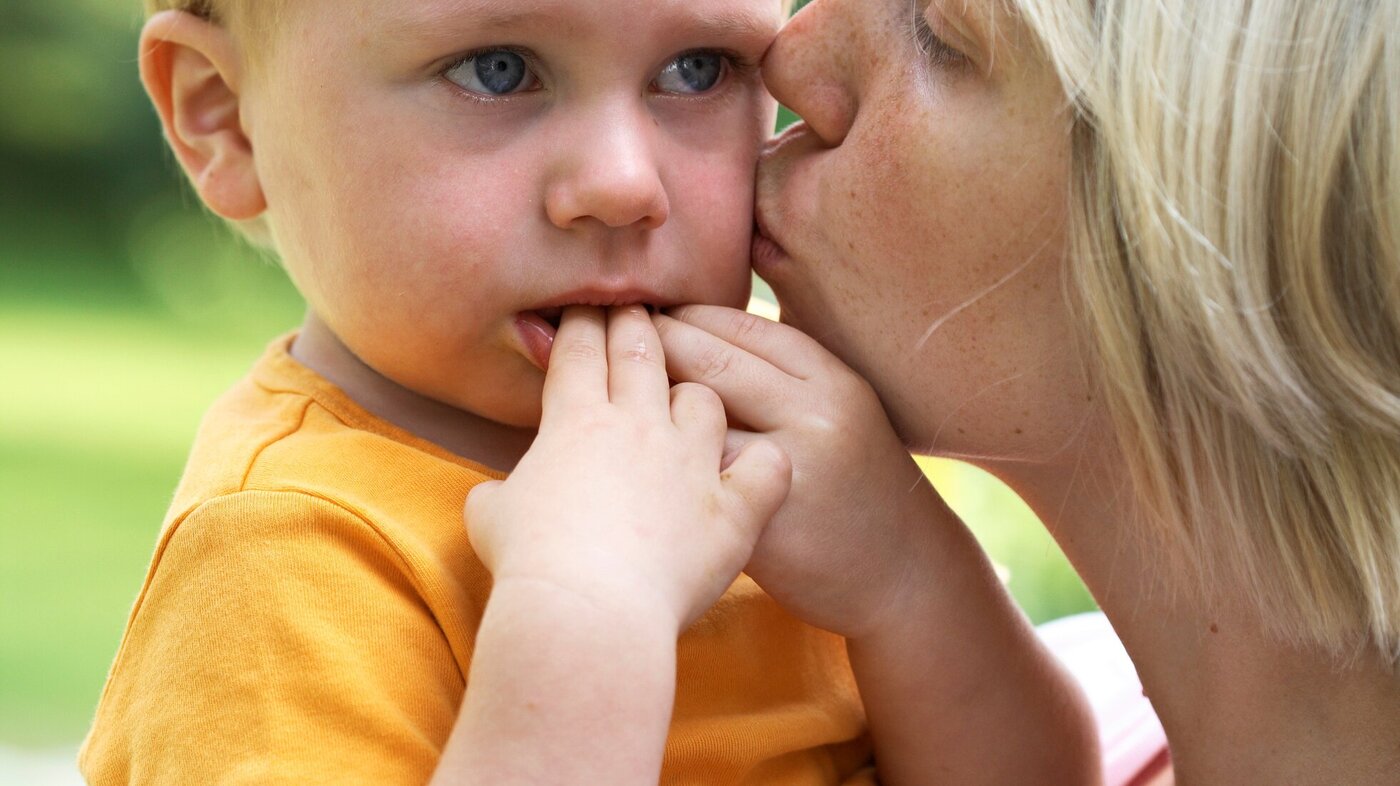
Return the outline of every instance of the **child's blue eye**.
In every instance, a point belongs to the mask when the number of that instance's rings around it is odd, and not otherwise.
[[[665,66],[655,80],[656,88],[662,92],[686,94],[698,94],[707,92],[715,87],[724,75],[726,64],[726,57],[720,53],[702,52],[693,52],[679,56]]]
[[[506,95],[533,89],[538,81],[523,56],[508,50],[492,50],[479,53],[457,63],[444,72],[445,78],[470,92],[491,96]]]

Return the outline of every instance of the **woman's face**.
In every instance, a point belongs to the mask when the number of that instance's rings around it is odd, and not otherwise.
[[[806,119],[773,143],[760,166],[755,268],[774,286],[787,320],[821,341],[873,383],[906,441],[920,451],[984,461],[1045,461],[1061,454],[1087,417],[1089,395],[1061,282],[1065,255],[1070,123],[1066,100],[1055,74],[1033,49],[1025,32],[991,0],[816,0],[790,22],[768,55],[764,74],[775,97]]]

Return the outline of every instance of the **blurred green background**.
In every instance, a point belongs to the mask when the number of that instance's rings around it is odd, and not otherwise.
[[[0,379],[0,634],[0,748],[72,748],[85,730],[202,410],[216,395],[240,376],[272,337],[298,324],[302,306],[275,263],[243,246],[204,213],[182,184],[136,78],[135,40],[141,17],[138,0],[6,0],[0,7]],[[1011,589],[1033,619],[1039,621],[1093,607],[1088,595],[1029,510],[1004,488],[970,466],[928,461],[929,472],[1011,576]]]

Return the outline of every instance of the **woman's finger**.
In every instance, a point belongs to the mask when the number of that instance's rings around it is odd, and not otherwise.
[[[588,306],[570,306],[565,309],[552,348],[543,391],[543,417],[548,418],[551,411],[579,405],[604,402],[608,401],[608,371],[605,317],[602,309]]]
[[[678,381],[699,383],[714,390],[721,398],[730,417],[758,431],[767,431],[777,428],[788,414],[774,406],[776,402],[791,399],[791,388],[798,380],[759,357],[703,329],[664,315],[655,317],[657,330],[666,349],[665,358],[669,375]]]
[[[609,401],[629,409],[659,413],[666,412],[670,403],[670,388],[661,341],[647,311],[641,305],[609,308],[607,316],[607,352]]]
[[[666,310],[665,315],[710,333],[766,361],[775,367],[796,378],[806,380],[830,369],[835,357],[815,340],[795,328],[738,309],[707,305],[688,305]]]

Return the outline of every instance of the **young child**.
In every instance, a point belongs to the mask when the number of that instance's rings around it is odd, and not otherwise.
[[[271,241],[310,308],[300,333],[280,339],[206,417],[104,691],[80,764],[90,783],[425,783],[433,773],[458,717],[493,579],[469,543],[461,511],[469,489],[513,469],[534,438],[551,341],[564,306],[743,304],[748,294],[753,169],[775,113],[756,67],[783,18],[782,0],[469,2],[437,0],[400,4],[363,0],[156,4],[142,38],[141,72],[175,153],[207,207]],[[749,581],[740,581],[670,648],[677,687],[663,773],[665,782],[839,783],[869,763],[863,718],[839,638],[795,621]],[[640,714],[622,690],[611,701],[595,699],[572,733],[621,737]],[[628,666],[629,685],[647,677],[624,625],[603,633],[618,649],[592,666],[577,643],[573,679],[585,683],[606,665]],[[573,752],[557,733],[530,768],[557,752],[578,754],[576,773],[587,781],[584,755],[616,757],[624,746]],[[483,731],[509,737],[511,720],[497,711]],[[740,555],[714,594],[717,600],[744,563]],[[659,712],[662,736],[671,710],[669,691]],[[508,656],[520,664],[535,653],[528,644]],[[768,481],[772,509],[782,497],[779,481]],[[506,624],[514,596],[499,593]]]
[[[90,783],[656,782],[673,783],[873,783],[864,715],[842,639],[797,620],[739,573],[789,486],[786,454],[758,439],[726,449],[725,414],[715,394],[695,384],[669,386],[656,328],[641,306],[742,305],[748,292],[754,162],[775,112],[756,67],[783,16],[779,0],[531,0],[420,0],[405,5],[362,0],[155,2],[142,38],[141,72],[175,154],[208,208],[272,244],[309,307],[300,332],[280,339],[205,418],[104,691],[80,764]],[[896,721],[876,747],[894,761],[920,742]]]

